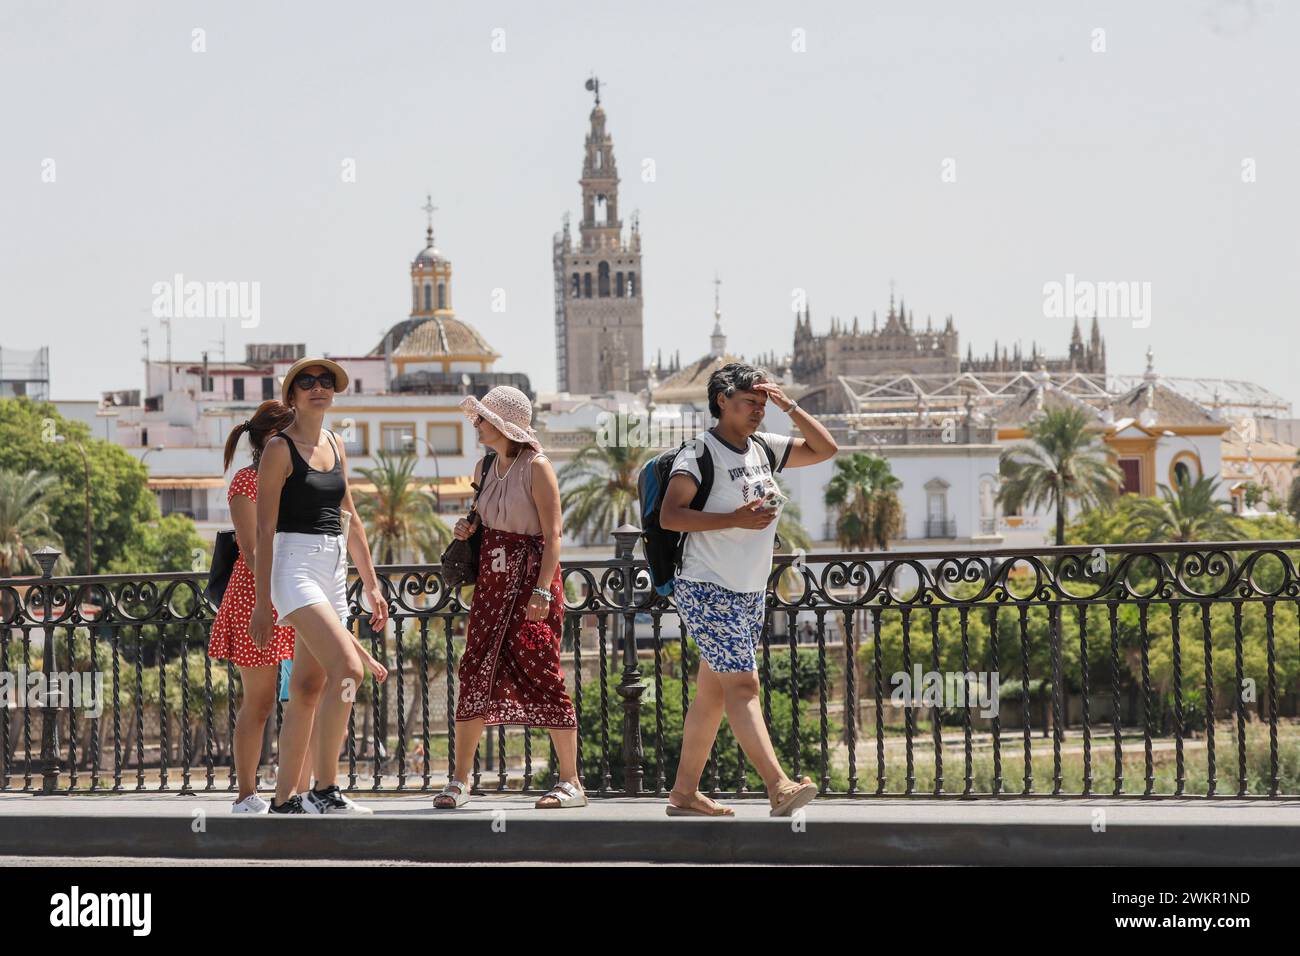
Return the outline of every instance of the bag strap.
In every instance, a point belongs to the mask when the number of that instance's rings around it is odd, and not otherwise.
[[[495,451],[490,450],[485,453],[483,461],[483,468],[477,483],[471,481],[471,485],[475,490],[474,498],[468,515],[466,520],[471,520],[476,511],[477,501],[482,492],[488,470],[493,466],[496,455]]]

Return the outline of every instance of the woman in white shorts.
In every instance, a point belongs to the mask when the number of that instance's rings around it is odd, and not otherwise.
[[[346,371],[327,359],[301,359],[290,368],[283,381],[283,402],[295,410],[294,423],[267,442],[258,470],[258,553],[272,555],[271,562],[256,562],[256,600],[249,632],[258,647],[269,641],[272,632],[271,605],[277,609],[280,621],[296,630],[295,660],[308,653],[326,674],[324,687],[299,686],[300,668],[294,668],[279,740],[280,773],[269,813],[369,813],[342,794],[334,779],[354,696],[368,663],[382,681],[383,665],[370,660],[344,625],[348,610],[346,595],[347,555],[352,555],[371,607],[370,626],[382,634],[389,616],[360,521],[351,521],[347,542],[342,538],[341,510],[356,513],[346,478],[348,459],[334,436],[322,424],[336,392],[347,387]],[[299,797],[292,792],[306,758],[314,710],[318,731],[313,757],[317,785]]]

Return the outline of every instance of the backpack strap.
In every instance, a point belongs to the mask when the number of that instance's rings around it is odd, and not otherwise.
[[[768,459],[771,471],[775,480],[777,468],[775,454],[769,443],[756,433],[750,436],[764,451]],[[774,539],[774,549],[779,550],[785,546],[778,532]]]
[[[689,506],[691,510],[702,511],[710,495],[714,476],[714,467],[711,453],[706,442],[698,438],[698,445],[704,450],[698,459],[700,474],[700,480],[694,496]],[[674,555],[673,566],[675,570],[680,570],[683,559],[685,544],[690,532],[680,532]],[[685,448],[685,441],[681,448]]]
[[[698,461],[700,473],[700,481],[690,505],[691,510],[703,510],[710,494],[714,475],[712,457],[707,445],[701,440],[700,445],[704,450]]]

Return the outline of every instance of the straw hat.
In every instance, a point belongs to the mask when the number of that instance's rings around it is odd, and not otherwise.
[[[475,415],[481,416],[510,439],[530,445],[536,452],[541,453],[542,447],[531,424],[532,406],[527,396],[520,390],[511,386],[502,385],[492,388],[481,401],[470,395],[460,402],[460,407],[464,410],[466,417],[472,420]]]
[[[295,362],[281,379],[282,395],[282,400],[284,404],[288,405],[293,382],[299,373],[309,366],[319,365],[333,373],[335,380],[335,386],[334,390],[336,394],[344,391],[349,383],[349,378],[345,370],[337,363],[329,359],[305,357]]]

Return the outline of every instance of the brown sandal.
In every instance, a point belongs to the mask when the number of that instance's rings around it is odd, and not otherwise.
[[[770,797],[771,806],[770,815],[775,817],[780,816],[788,816],[811,801],[817,795],[817,786],[805,775],[800,782],[787,781]]]
[[[735,812],[732,808],[724,806],[696,791],[692,796],[706,802],[706,809],[674,806],[670,801],[666,808],[666,815],[672,816],[735,817]]]

